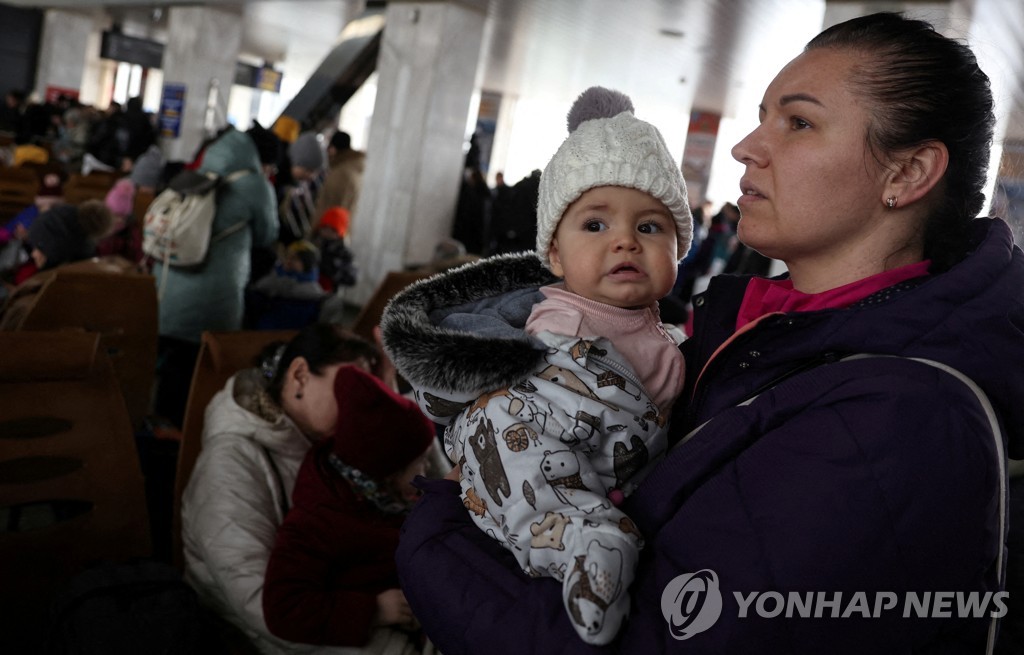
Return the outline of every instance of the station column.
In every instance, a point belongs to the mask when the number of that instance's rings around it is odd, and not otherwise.
[[[39,46],[39,60],[37,66],[37,86],[34,90],[40,99],[45,98],[47,87],[54,86],[77,91],[82,87],[86,68],[84,55],[92,44],[91,37],[96,28],[91,15],[77,12],[56,10],[45,11],[44,26]]]
[[[473,96],[486,15],[486,2],[464,0],[439,2],[388,2],[382,46],[378,59],[378,91],[368,137],[366,169],[358,209],[352,222],[351,241],[362,275],[351,300],[360,304],[371,296],[377,280],[382,280],[389,271],[403,269],[409,264],[429,262],[437,242],[450,234],[463,171],[468,118]]]
[[[170,161],[190,161],[210,129],[218,129],[226,125],[228,98],[234,79],[242,33],[241,14],[226,8],[197,6],[175,6],[168,11],[168,41],[163,55],[164,87],[162,98],[169,93],[180,99],[180,119],[171,127],[178,132],[175,137],[166,135],[162,138],[164,153]]]

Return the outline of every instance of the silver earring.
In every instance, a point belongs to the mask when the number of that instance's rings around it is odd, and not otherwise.
[[[887,208],[892,209],[896,207],[898,200],[897,196],[889,196],[885,201]]]

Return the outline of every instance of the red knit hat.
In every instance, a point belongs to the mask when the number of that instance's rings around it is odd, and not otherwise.
[[[333,453],[342,461],[378,481],[401,470],[425,452],[435,437],[434,424],[425,416],[414,402],[395,393],[374,376],[355,366],[344,366],[338,370],[334,388],[338,409],[338,421],[334,435]]]

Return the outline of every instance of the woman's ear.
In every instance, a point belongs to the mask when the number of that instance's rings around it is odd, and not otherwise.
[[[285,379],[285,386],[294,385],[294,393],[301,394],[309,378],[310,372],[307,360],[303,357],[299,356],[293,359],[286,372]]]
[[[905,207],[929,194],[942,178],[947,168],[949,155],[945,144],[939,141],[929,141],[909,151],[907,155],[898,159],[896,167],[892,170],[881,201],[885,202],[889,197],[897,197],[899,205]]]

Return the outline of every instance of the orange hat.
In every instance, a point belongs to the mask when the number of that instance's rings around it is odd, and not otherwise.
[[[272,126],[271,131],[283,141],[287,144],[293,143],[298,138],[301,128],[299,122],[289,116],[281,115]]]
[[[320,218],[319,225],[329,227],[333,229],[342,237],[346,236],[349,224],[350,217],[350,213],[346,208],[338,206],[334,206],[326,209]]]
[[[34,144],[23,144],[15,147],[13,161],[14,166],[18,166],[24,163],[33,163],[46,164],[49,160],[49,153],[46,149]]]

